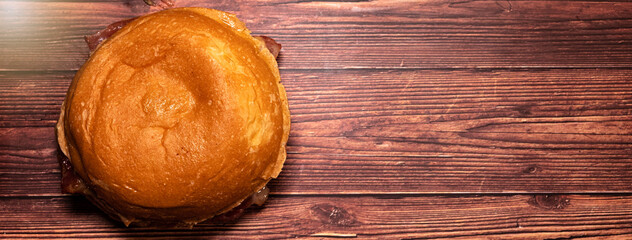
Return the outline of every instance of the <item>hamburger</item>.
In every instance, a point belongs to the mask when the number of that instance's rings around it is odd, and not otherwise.
[[[67,93],[56,128],[62,171],[62,188],[64,192],[81,194],[113,218],[128,225],[192,226],[207,219],[226,220],[238,215],[251,203],[262,204],[267,196],[266,184],[279,175],[286,157],[285,147],[289,136],[290,118],[287,97],[282,85],[275,56],[281,47],[272,39],[265,37],[253,37],[245,25],[232,14],[217,10],[202,8],[173,8],[110,25],[107,29],[85,39],[94,49],[89,58],[76,74]]]

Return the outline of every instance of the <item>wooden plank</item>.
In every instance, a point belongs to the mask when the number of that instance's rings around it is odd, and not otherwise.
[[[50,127],[54,126],[59,116],[60,109],[71,81],[74,76],[74,71],[46,72],[4,72],[0,71],[0,127],[41,126],[45,126]]]
[[[177,0],[179,6],[203,6],[234,12],[257,34],[265,34],[275,38],[285,46],[279,63],[282,69],[419,68],[559,68],[630,67],[632,63],[632,3],[627,1],[615,2],[585,1],[388,1],[347,1],[337,2],[268,0],[264,1],[207,1]],[[151,10],[142,6],[141,1],[100,1],[86,2],[64,1],[1,1],[0,13],[3,30],[0,37],[0,70],[77,70],[89,55],[81,37],[101,29],[109,23],[143,14]]]
[[[533,196],[412,196],[398,195],[376,196],[285,196],[273,195],[262,208],[252,210],[236,223],[224,225],[204,223],[197,226],[192,230],[180,229],[126,228],[108,218],[83,198],[73,197],[45,198],[0,198],[0,233],[4,239],[23,238],[33,239],[62,237],[67,238],[138,238],[161,237],[183,238],[220,236],[224,238],[299,238],[344,236],[365,239],[443,238],[458,239],[551,239],[581,237],[606,237],[622,239],[632,234],[632,197],[628,196],[543,195]]]
[[[283,84],[287,90],[292,113],[295,133],[304,128],[302,123],[308,124],[324,123],[318,133],[308,133],[314,136],[339,136],[341,131],[354,136],[352,127],[361,121],[367,121],[364,125],[356,126],[365,128],[380,121],[391,119],[387,124],[395,124],[392,119],[409,119],[398,124],[424,123],[439,124],[431,126],[437,129],[442,124],[453,122],[460,124],[470,120],[482,121],[504,119],[514,119],[518,121],[554,121],[562,122],[568,119],[587,119],[599,117],[628,120],[624,117],[631,115],[632,93],[632,69],[561,69],[497,70],[281,70]],[[29,126],[34,127],[55,126],[60,106],[75,72],[69,71],[53,71],[49,72],[0,72],[0,126],[5,127]],[[470,123],[468,127],[481,127]],[[344,122],[351,126],[344,128]]]
[[[512,158],[487,159],[481,158],[374,156],[307,154],[289,154],[284,170],[278,179],[271,182],[270,187],[273,193],[297,195],[311,194],[398,193],[432,194],[447,193],[546,193],[553,192],[576,193],[629,193],[632,182],[630,178],[630,159],[623,157],[607,159],[575,158],[550,158],[546,159]],[[55,157],[27,159],[23,156],[8,156],[3,149],[3,168],[0,168],[0,196],[61,196],[60,177]]]
[[[273,192],[286,194],[361,193],[460,193],[604,192],[619,193],[632,191],[632,151],[630,144],[632,137],[632,70],[620,69],[551,69],[547,70],[370,70],[283,70],[283,82],[287,87],[293,123],[288,149],[289,155],[284,172],[272,184]],[[56,149],[53,127],[72,72],[3,72],[0,90],[0,145],[0,196],[59,195],[59,174],[55,157]]]
[[[498,159],[456,158],[363,156],[347,155],[336,156],[319,154],[290,154],[285,167],[279,178],[270,182],[269,186],[273,193],[295,195],[316,194],[353,194],[357,193],[370,194],[374,193],[379,194],[404,193],[411,194],[448,194],[452,193],[475,194],[504,193],[629,193],[632,182],[630,178],[630,160],[626,158],[612,159],[520,159],[504,158]],[[61,196],[60,183],[60,176],[55,158],[36,159],[28,161],[3,154],[3,166],[0,170],[0,196]]]

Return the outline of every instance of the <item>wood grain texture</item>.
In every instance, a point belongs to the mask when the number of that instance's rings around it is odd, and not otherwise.
[[[38,198],[0,198],[0,234],[4,239],[21,238],[135,238],[206,238],[210,237],[231,238],[255,237],[259,239],[308,238],[315,236],[354,236],[360,239],[403,239],[420,238],[443,239],[556,239],[576,237],[605,237],[622,239],[632,234],[632,198],[625,196],[544,195],[532,196],[414,196],[397,195],[375,196],[352,196],[347,197],[331,196],[289,196],[273,196],[263,209],[251,209],[238,223],[223,225],[203,223],[191,230],[179,229],[125,228],[109,219],[83,198],[73,197]]]
[[[116,21],[158,10],[144,5],[141,0],[29,0],[21,1],[0,1],[0,239],[100,238],[107,239],[307,238],[415,239],[632,239],[632,48],[632,1],[522,1],[382,0],[362,1],[260,0],[176,0],[179,6],[202,6],[233,12],[254,32],[276,38],[284,47],[278,62],[292,111],[292,128],[286,165],[279,178],[271,182],[272,195],[265,207],[252,210],[237,223],[224,225],[202,224],[192,230],[136,228],[125,228],[109,219],[85,199],[61,194],[54,125],[73,74],[89,56],[83,37]]]
[[[632,188],[632,147],[632,70],[620,69],[551,69],[547,70],[336,70],[284,70],[282,76],[287,90],[293,121],[286,166],[278,181],[272,183],[273,192],[287,194],[376,193],[466,193],[629,192]],[[56,166],[56,144],[53,127],[58,117],[59,106],[74,72],[4,72],[0,100],[0,125],[4,126],[0,140],[0,154],[2,160],[0,196],[55,195],[59,193],[59,172]]]
[[[545,68],[550,67],[569,68],[619,67],[629,68],[632,63],[632,2],[560,1],[386,1],[296,1],[278,0],[256,1],[245,0],[233,1],[202,1],[180,0],[177,6],[201,6],[215,8],[236,13],[255,33],[268,35],[278,40],[284,47],[280,63],[281,69],[418,68]],[[138,5],[139,0],[82,2],[68,1],[0,1],[0,13],[3,30],[0,35],[0,70],[77,70],[87,57],[88,52],[81,37],[95,32],[115,21],[140,15],[152,10]]]

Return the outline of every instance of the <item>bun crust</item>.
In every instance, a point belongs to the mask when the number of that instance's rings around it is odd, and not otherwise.
[[[101,208],[118,217],[126,224],[133,222],[178,222],[184,224],[194,224],[230,210],[278,175],[286,158],[285,146],[289,135],[290,119],[286,93],[281,83],[276,60],[261,41],[252,37],[249,30],[234,15],[221,11],[203,8],[175,8],[140,17],[127,25],[101,44],[77,73],[62,106],[62,112],[57,127],[58,140],[63,153],[68,156],[76,172],[84,181]]]

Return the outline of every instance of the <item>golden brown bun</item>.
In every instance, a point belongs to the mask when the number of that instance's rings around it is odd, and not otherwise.
[[[250,36],[250,32],[234,15],[216,10],[201,8],[176,8],[144,16],[133,21],[100,45],[75,76],[63,105],[57,131],[60,147],[91,191],[92,196],[105,211],[118,216],[126,224],[133,222],[178,222],[184,224],[194,224],[231,209],[279,174],[286,157],[285,147],[289,134],[290,120],[286,94],[281,84],[276,60],[262,42]]]

